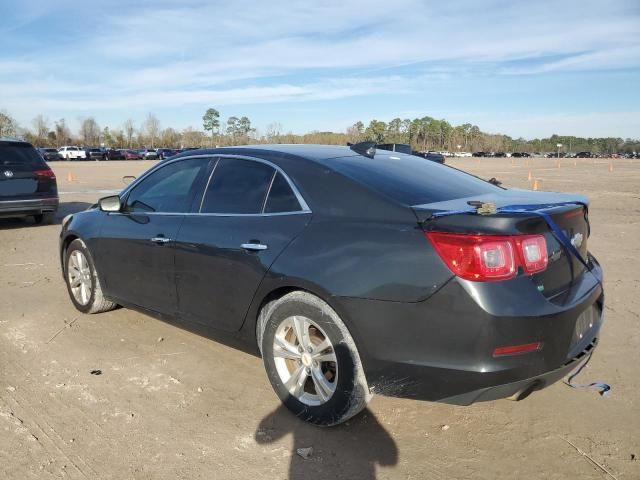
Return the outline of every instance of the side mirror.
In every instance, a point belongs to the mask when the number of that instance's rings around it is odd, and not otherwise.
[[[112,196],[105,197],[100,199],[98,203],[101,210],[107,212],[119,212],[121,209],[121,204],[120,197],[116,195]]]
[[[122,180],[125,185],[128,185],[133,182],[136,178],[135,176],[124,176],[123,175]]]

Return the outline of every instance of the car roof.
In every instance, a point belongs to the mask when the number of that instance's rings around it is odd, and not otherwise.
[[[20,143],[27,144],[29,143],[25,141],[14,137],[0,137],[0,142],[7,143]]]
[[[335,158],[360,155],[346,146],[306,144],[261,144],[254,145],[223,147],[208,149],[187,150],[179,155],[183,157],[201,154],[241,154],[257,156],[266,153],[272,154],[277,153],[294,156],[314,161],[320,161]]]

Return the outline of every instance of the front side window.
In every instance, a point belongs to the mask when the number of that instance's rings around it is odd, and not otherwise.
[[[215,168],[202,202],[201,213],[235,214],[257,214],[262,213],[267,192],[276,170],[268,165],[258,162],[248,160],[221,158]]]
[[[197,180],[203,176],[210,159],[204,158],[188,159],[169,164],[155,171],[135,186],[128,196],[125,209],[126,212],[149,212],[182,213],[189,212],[191,207],[191,200],[198,183]]]

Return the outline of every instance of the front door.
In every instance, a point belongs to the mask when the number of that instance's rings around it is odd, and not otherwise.
[[[123,200],[122,212],[104,214],[99,235],[93,242],[91,249],[104,283],[105,292],[110,297],[161,313],[174,314],[177,308],[177,296],[175,282],[174,244],[186,213],[190,211],[193,200],[206,177],[209,158],[180,159],[162,166],[134,185]]]

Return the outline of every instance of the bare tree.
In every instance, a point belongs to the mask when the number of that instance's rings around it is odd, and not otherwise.
[[[17,125],[16,121],[7,113],[3,111],[0,111],[0,136],[11,136],[16,135]]]
[[[160,127],[160,123],[158,118],[153,113],[149,113],[147,118],[145,122],[145,129],[149,136],[151,144],[151,148],[155,148],[155,141],[159,135]]]
[[[81,122],[80,131],[80,135],[85,145],[89,146],[98,144],[100,139],[100,130],[99,126],[96,121],[93,117],[89,117]]]
[[[132,119],[129,119],[125,122],[124,127],[124,131],[127,141],[128,147],[131,148],[132,146],[132,141],[135,131],[135,125]]]
[[[278,143],[283,128],[281,124],[277,122],[274,122],[266,126],[265,136],[267,143]]]
[[[34,127],[36,138],[37,136],[37,143],[40,145],[44,145],[47,140],[47,135],[49,131],[49,120],[41,114],[39,114],[33,119],[32,123]]]
[[[66,122],[64,118],[62,118],[54,122],[54,129],[56,137],[56,146],[59,147],[69,143],[70,139],[70,132],[67,126],[66,127]]]

